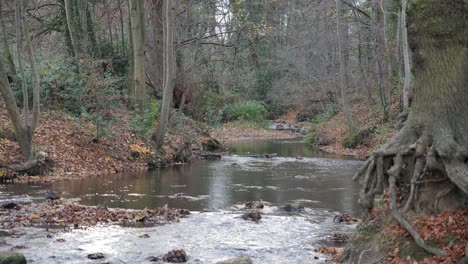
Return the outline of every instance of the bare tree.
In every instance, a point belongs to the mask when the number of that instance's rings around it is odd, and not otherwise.
[[[0,166],[4,166],[16,170],[25,170],[34,166],[38,162],[34,157],[34,153],[32,140],[35,128],[37,126],[39,113],[39,95],[38,78],[34,57],[32,53],[32,48],[29,37],[28,27],[23,24],[28,23],[22,19],[23,11],[22,0],[16,0],[15,20],[16,22],[16,32],[17,50],[18,64],[21,76],[21,83],[23,90],[23,105],[24,109],[23,112],[24,118],[21,117],[11,88],[6,75],[2,61],[0,59],[0,91],[7,108],[16,136],[20,149],[21,154],[26,161],[22,164],[10,165],[0,164]],[[34,84],[33,95],[34,110],[32,124],[29,119],[29,115],[28,90],[26,84],[26,77],[24,71],[23,58],[23,40],[22,31],[24,34],[27,42],[29,59],[32,63]]]
[[[178,1],[174,0],[164,0],[164,14],[165,18],[164,23],[164,76],[163,81],[164,85],[163,94],[162,112],[161,115],[154,139],[157,146],[163,145],[169,119],[169,114],[171,110],[173,93],[176,77],[176,57],[174,44],[176,27],[176,7]]]

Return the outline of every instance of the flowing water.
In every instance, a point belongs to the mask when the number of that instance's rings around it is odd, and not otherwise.
[[[46,238],[46,231],[38,228],[29,228],[23,236],[6,238],[9,245],[25,245],[27,248],[16,250],[26,255],[30,263],[102,263],[86,259],[87,254],[101,252],[106,255],[105,263],[146,263],[149,256],[161,255],[173,249],[184,249],[189,257],[189,263],[213,263],[228,258],[244,255],[251,256],[255,263],[323,263],[326,257],[312,251],[320,245],[329,243],[326,238],[334,233],[352,232],[352,226],[333,223],[333,216],[340,211],[355,215],[357,208],[357,186],[350,178],[363,162],[329,156],[315,150],[298,140],[272,141],[250,141],[231,142],[228,146],[235,155],[223,157],[220,161],[195,160],[188,164],[141,174],[96,177],[75,181],[63,181],[45,185],[0,185],[0,200],[14,200],[25,201],[40,200],[48,188],[70,198],[78,198],[80,203],[88,205],[103,205],[108,207],[131,208],[139,209],[165,206],[188,209],[194,212],[190,217],[177,223],[164,226],[143,228],[114,226],[110,227],[96,227],[68,232],[57,231],[56,236],[66,240],[62,243]],[[252,200],[261,200],[269,202],[259,223],[244,221],[239,216],[244,212],[243,203]],[[284,205],[292,202],[302,204],[305,208],[303,212],[289,213],[283,210]],[[267,159],[244,156],[276,152],[276,157]],[[139,238],[140,234],[148,234],[150,238]]]

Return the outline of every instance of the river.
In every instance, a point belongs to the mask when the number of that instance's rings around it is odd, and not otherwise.
[[[63,238],[65,243],[46,238],[47,232],[40,228],[29,228],[20,236],[8,237],[6,242],[11,245],[23,245],[27,247],[15,250],[26,255],[29,263],[149,263],[147,257],[161,255],[173,249],[184,249],[189,257],[189,263],[215,263],[220,260],[243,255],[250,256],[254,263],[323,263],[326,257],[312,250],[320,245],[329,243],[326,238],[334,233],[352,232],[353,226],[333,223],[333,215],[342,212],[356,215],[357,207],[358,186],[352,181],[352,174],[362,165],[361,161],[327,155],[308,146],[298,139],[290,140],[255,140],[238,141],[226,144],[234,155],[224,157],[219,161],[196,160],[186,164],[146,173],[111,176],[101,176],[74,181],[60,181],[45,185],[0,185],[0,200],[15,200],[23,202],[41,200],[46,190],[50,189],[86,205],[101,205],[113,208],[133,208],[138,209],[165,206],[188,209],[193,212],[191,216],[176,223],[159,227],[142,228],[113,226],[109,227],[96,227],[68,232],[54,229],[55,236]],[[244,212],[243,202],[261,199],[269,203],[259,223],[244,221],[238,217]],[[306,209],[301,212],[289,213],[283,210],[284,205],[292,202],[302,204]],[[88,260],[86,254],[103,252],[107,256],[104,262]],[[266,159],[242,156],[275,152],[277,157]],[[148,234],[147,238],[140,238],[140,234]]]

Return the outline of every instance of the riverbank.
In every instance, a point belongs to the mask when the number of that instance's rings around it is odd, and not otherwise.
[[[287,139],[296,138],[300,135],[294,131],[290,130],[279,130],[269,129],[265,128],[265,125],[261,125],[254,123],[237,121],[239,122],[232,122],[224,124],[221,126],[212,130],[210,134],[215,138],[221,141],[246,140],[244,139]]]
[[[355,132],[350,134],[344,114],[340,111],[335,114],[331,113],[327,113],[317,116],[307,124],[309,127],[308,140],[316,147],[326,152],[339,155],[354,156],[360,158],[366,158],[370,156],[373,150],[377,148],[394,135],[395,127],[395,119],[399,112],[399,108],[398,97],[394,95],[393,102],[390,107],[388,120],[384,120],[381,110],[377,104],[373,104],[366,98],[359,94],[353,94],[350,103],[351,115]]]
[[[132,126],[132,116],[130,112],[124,109],[114,109],[113,113],[114,121],[105,130],[104,136],[96,137],[97,128],[95,124],[87,120],[74,118],[61,111],[42,111],[40,118],[40,123],[35,133],[33,141],[36,152],[43,160],[34,170],[27,173],[18,173],[17,182],[48,182],[65,179],[77,179],[85,177],[128,172],[145,171],[152,167],[162,167],[173,163],[186,161],[193,153],[201,151],[201,142],[209,137],[204,131],[203,126],[188,118],[179,124],[180,129],[175,129],[167,135],[163,146],[157,151],[145,143],[145,138],[137,133]],[[0,162],[7,164],[17,163],[23,161],[12,129],[10,120],[4,107],[0,107]],[[12,174],[8,170],[3,169],[3,174]]]

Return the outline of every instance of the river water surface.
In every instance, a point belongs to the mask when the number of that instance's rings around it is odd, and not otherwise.
[[[177,223],[164,226],[143,228],[114,226],[110,227],[96,227],[68,232],[57,230],[55,236],[66,240],[62,242],[46,238],[47,232],[39,228],[29,228],[22,236],[6,238],[9,245],[23,245],[27,248],[16,250],[26,255],[29,263],[149,263],[147,257],[161,255],[173,249],[184,249],[189,257],[189,263],[213,263],[228,258],[244,255],[250,256],[255,263],[324,263],[325,256],[315,253],[312,249],[327,243],[326,238],[334,233],[352,232],[352,226],[333,223],[333,216],[340,212],[355,214],[357,210],[357,185],[352,182],[352,174],[362,165],[361,161],[339,158],[326,155],[311,148],[299,140],[263,141],[246,140],[227,144],[234,156],[224,156],[221,161],[196,160],[188,164],[141,174],[105,176],[74,181],[63,181],[45,185],[0,185],[0,200],[11,200],[26,201],[41,200],[46,190],[51,189],[67,197],[77,199],[81,204],[137,209],[167,206],[174,208],[186,208],[193,212],[191,216]],[[244,221],[238,217],[244,212],[243,203],[252,200],[262,200],[269,203],[259,223]],[[289,213],[282,209],[284,205],[292,202],[302,204],[305,208],[303,212]],[[86,254],[101,252],[106,255],[105,261],[94,261],[86,259]],[[276,152],[277,157],[267,159],[244,156]],[[139,238],[143,234],[148,234],[148,238]]]

